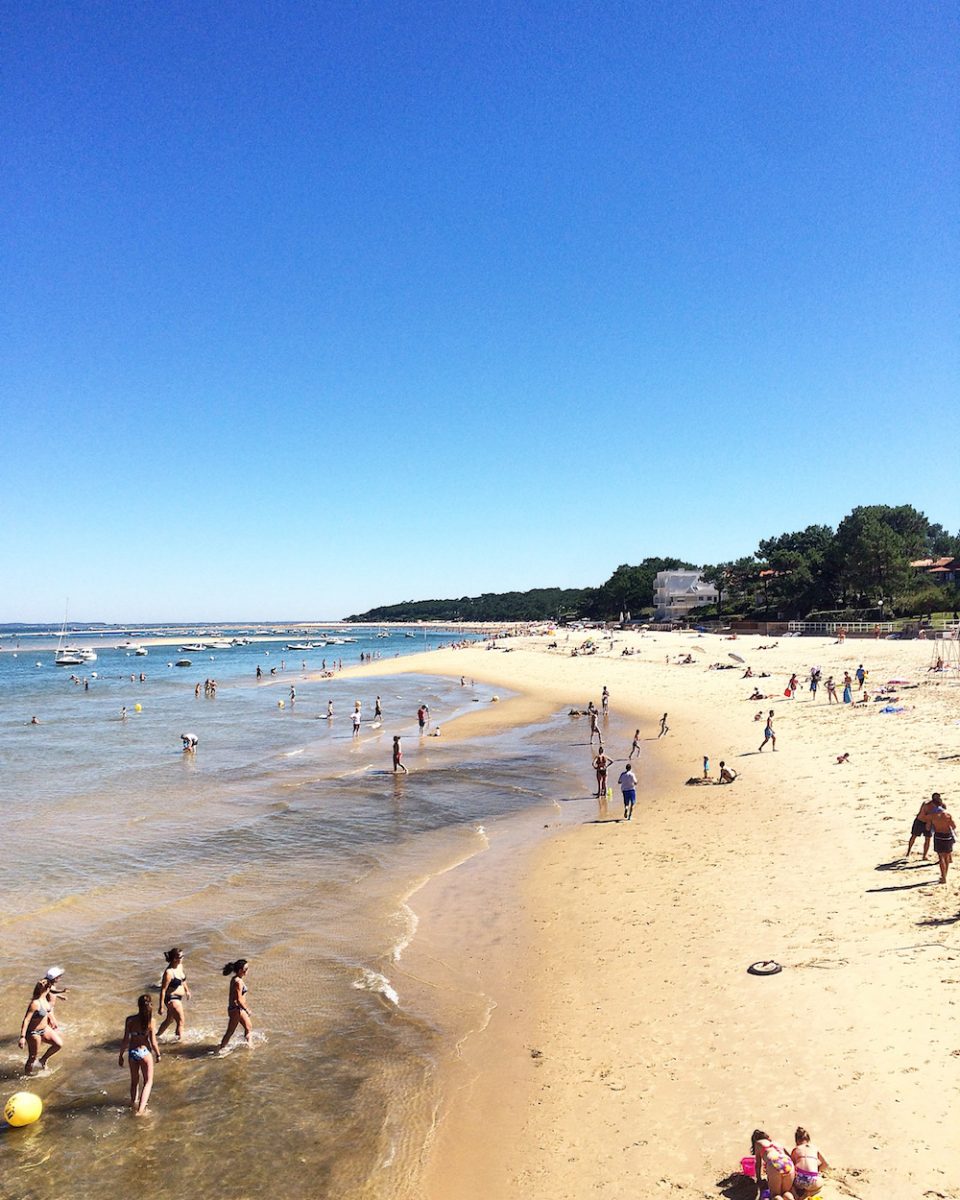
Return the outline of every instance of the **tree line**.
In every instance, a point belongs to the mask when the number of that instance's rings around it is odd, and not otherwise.
[[[857,506],[837,526],[811,525],[798,531],[761,539],[755,553],[734,560],[709,564],[694,564],[677,558],[647,557],[637,565],[621,564],[601,586],[576,589],[546,588],[442,600],[413,601],[380,607],[346,618],[351,621],[385,622],[422,620],[457,621],[555,621],[573,617],[613,621],[628,613],[636,620],[653,609],[655,575],[662,570],[697,569],[718,590],[718,602],[711,611],[779,619],[858,614],[866,619],[899,613],[920,614],[958,608],[960,589],[956,584],[937,584],[936,577],[917,573],[910,562],[924,558],[960,557],[960,534],[953,535],[912,506]]]

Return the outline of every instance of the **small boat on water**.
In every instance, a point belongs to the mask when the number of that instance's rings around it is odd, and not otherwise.
[[[180,646],[180,651],[187,653],[202,653],[208,648],[203,642],[193,642]]]
[[[76,666],[83,665],[86,660],[76,650],[68,648],[64,648],[56,651],[55,656],[55,665],[60,666]]]
[[[176,661],[174,664],[177,667],[189,667],[193,664],[190,659],[183,658]]]
[[[290,643],[285,646],[285,651],[308,651],[314,649],[313,643],[303,642],[293,642],[295,643]]]

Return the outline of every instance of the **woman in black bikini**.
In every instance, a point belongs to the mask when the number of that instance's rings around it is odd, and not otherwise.
[[[177,1042],[181,1039],[185,1020],[183,1006],[183,1001],[190,998],[190,990],[186,983],[183,965],[183,950],[175,947],[166,952],[164,956],[168,964],[161,979],[158,1009],[158,1016],[162,1016],[165,1004],[167,1009],[167,1015],[157,1031],[157,1037],[161,1036],[171,1023],[175,1026],[174,1035]]]
[[[44,1069],[49,1059],[61,1049],[63,1044],[53,1013],[53,1000],[50,994],[52,983],[49,978],[44,978],[35,984],[32,998],[27,1007],[21,1027],[19,1046],[27,1049],[27,1058],[24,1070],[27,1075],[31,1074],[35,1066],[43,1043],[47,1044],[48,1048],[40,1061],[40,1069]]]
[[[139,1117],[145,1113],[152,1088],[155,1062],[159,1062],[161,1057],[154,1027],[152,1004],[152,999],[148,993],[138,997],[138,1012],[126,1017],[122,1044],[119,1055],[119,1065],[123,1065],[124,1053],[128,1051],[128,1062],[130,1073],[130,1103],[135,1115]]]
[[[249,969],[248,959],[240,959],[235,962],[226,964],[223,969],[223,975],[232,975],[228,996],[228,1026],[219,1046],[221,1052],[227,1045],[239,1025],[243,1028],[246,1044],[251,1045],[252,1024],[250,1018],[250,1012],[245,1000],[247,989],[244,979]]]

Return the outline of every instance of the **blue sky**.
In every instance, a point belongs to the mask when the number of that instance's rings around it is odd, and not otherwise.
[[[19,4],[5,16],[0,264],[0,431],[3,437],[0,620],[57,620],[67,595],[76,618],[117,620],[335,617],[379,603],[539,586],[600,584],[618,563],[660,553],[709,562],[752,552],[761,537],[841,518],[857,503],[912,503],[955,532],[960,526],[957,472],[960,128],[956,87],[960,22],[953,4],[679,4]]]

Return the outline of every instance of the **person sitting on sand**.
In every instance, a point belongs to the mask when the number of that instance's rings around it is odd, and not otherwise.
[[[766,698],[763,693],[762,694],[756,686],[755,687],[753,693],[747,698],[751,701],[762,700]]]
[[[905,857],[908,857],[917,838],[921,836],[924,838],[924,844],[922,858],[927,860],[933,831],[930,821],[930,814],[932,810],[940,801],[940,793],[934,793],[931,799],[922,803],[912,825],[911,832]]]
[[[816,1146],[811,1144],[809,1133],[802,1127],[797,1127],[795,1134],[795,1149],[790,1153],[795,1166],[794,1192],[798,1199],[814,1196],[820,1194],[822,1185],[821,1169],[829,1166]]]
[[[784,1146],[771,1140],[764,1130],[754,1130],[751,1139],[751,1151],[755,1158],[755,1175],[758,1197],[761,1189],[761,1166],[765,1171],[771,1200],[794,1200],[794,1195],[791,1189],[795,1176],[795,1166],[791,1156]]]
[[[722,784],[732,784],[738,776],[738,773],[727,768],[724,761],[722,759],[719,764],[720,772],[717,783]]]
[[[752,678],[753,674],[752,670],[748,665],[742,675],[742,678]]]

